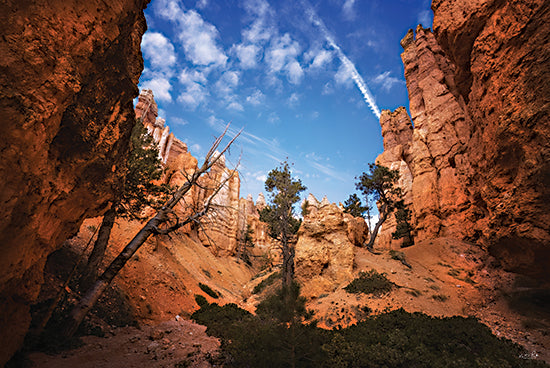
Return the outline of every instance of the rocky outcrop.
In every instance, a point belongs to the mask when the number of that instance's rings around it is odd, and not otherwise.
[[[29,306],[37,295],[42,279],[42,271],[47,255],[62,244],[67,237],[75,233],[84,218],[97,215],[106,207],[116,182],[116,168],[122,164],[134,118],[132,101],[137,95],[137,82],[143,66],[140,51],[141,37],[146,28],[143,10],[147,2],[142,0],[86,1],[55,2],[38,0],[34,1],[10,1],[0,4],[0,32],[2,39],[0,46],[0,114],[10,129],[4,129],[0,142],[2,155],[0,193],[2,205],[0,212],[0,241],[2,252],[0,259],[0,324],[4,332],[0,337],[0,366],[19,347],[29,324]]]
[[[309,212],[304,218],[298,233],[298,239],[295,249],[295,268],[296,278],[302,285],[302,294],[308,297],[318,296],[323,293],[332,292],[340,285],[349,281],[353,278],[354,254],[354,245],[361,245],[366,239],[368,232],[366,224],[363,219],[355,219],[350,215],[343,212],[340,208],[333,204],[322,205],[311,195],[307,202],[317,204],[308,206]]]
[[[402,190],[405,205],[409,208],[413,206],[412,189],[413,179],[410,165],[412,165],[410,146],[412,139],[413,128],[408,113],[404,107],[400,107],[393,112],[386,110],[382,111],[380,121],[384,145],[384,152],[376,158],[377,164],[399,171],[399,180],[398,185]],[[404,239],[397,240],[392,238],[392,234],[395,230],[396,225],[396,221],[394,216],[390,214],[380,229],[376,239],[375,248],[392,249],[400,248]]]
[[[413,222],[416,228],[415,235],[419,240],[437,236],[451,236],[479,243],[499,259],[507,269],[543,278],[550,263],[550,214],[543,205],[550,199],[550,148],[548,144],[550,108],[550,77],[547,68],[550,52],[547,46],[550,41],[550,4],[544,1],[510,2],[481,0],[465,2],[433,1],[434,19],[434,32],[418,27],[415,36],[411,30],[401,43],[404,49],[402,56],[409,93],[411,118],[414,126],[411,136],[397,120],[403,120],[402,113],[384,113],[381,119],[386,151],[379,161],[396,167],[408,167],[413,181],[407,189],[412,195]]]

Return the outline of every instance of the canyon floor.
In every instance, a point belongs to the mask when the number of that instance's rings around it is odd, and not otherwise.
[[[252,311],[262,295],[252,294],[252,288],[271,274],[269,268],[260,273],[233,257],[215,257],[208,249],[188,238],[176,236],[170,239],[148,242],[129,263],[115,282],[115,289],[121,290],[139,324],[135,327],[122,327],[102,326],[105,337],[83,336],[83,346],[54,355],[34,352],[28,355],[27,366],[42,367],[185,367],[211,367],[220,341],[205,334],[205,328],[189,321],[190,314],[198,308],[194,300],[195,293],[204,295],[197,283],[207,284],[222,295],[217,299],[207,296],[209,301],[221,304],[232,302]],[[372,269],[385,274],[396,286],[390,293],[380,296],[346,293],[344,284],[329,292],[308,300],[308,307],[314,311],[320,327],[327,328],[350,325],[369,314],[363,306],[368,306],[372,315],[401,307],[410,312],[421,312],[434,316],[474,316],[490,327],[495,335],[510,339],[524,346],[532,357],[550,362],[550,314],[546,308],[548,304],[548,286],[534,285],[530,281],[501,270],[486,253],[466,243],[446,238],[438,238],[396,251],[377,250],[375,254],[361,248],[355,248],[355,273]],[[81,251],[91,233],[94,222],[67,246],[74,250]],[[132,225],[118,224],[115,249],[120,248],[131,233]]]

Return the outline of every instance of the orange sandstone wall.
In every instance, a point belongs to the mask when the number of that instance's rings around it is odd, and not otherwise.
[[[143,0],[83,1],[8,0],[0,3],[0,87],[0,114],[5,124],[0,140],[0,177],[0,196],[2,204],[0,208],[0,327],[0,366],[4,363],[21,344],[30,322],[29,306],[35,300],[42,281],[42,270],[47,256],[77,229],[84,218],[98,215],[107,205],[116,182],[116,168],[122,164],[134,118],[132,100],[138,95],[137,84],[143,65],[140,50],[141,37],[146,28],[143,9],[148,2]]]

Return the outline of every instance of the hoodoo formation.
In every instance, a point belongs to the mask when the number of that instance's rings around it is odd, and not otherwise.
[[[404,203],[411,211],[413,246],[401,248],[403,241],[392,238],[398,222],[392,214],[382,226],[373,250],[364,250],[370,231],[364,219],[345,214],[342,207],[309,194],[300,228],[290,241],[294,250],[295,277],[324,328],[349,326],[370,313],[401,308],[434,316],[476,316],[494,331],[550,359],[548,333],[525,333],[520,329],[534,322],[505,303],[504,285],[516,295],[537,289],[537,306],[547,306],[550,259],[550,72],[550,2],[543,0],[515,1],[485,0],[462,1],[432,0],[433,30],[419,26],[405,35],[401,42],[410,116],[405,107],[382,111],[380,119],[384,148],[376,163],[398,171]],[[6,125],[0,140],[0,194],[2,201],[0,216],[0,365],[4,365],[22,348],[33,317],[31,311],[54,298],[52,291],[60,284],[55,267],[70,269],[112,202],[129,149],[132,128],[137,118],[157,143],[164,171],[161,181],[177,188],[197,169],[198,162],[160,114],[152,90],[136,88],[144,66],[139,45],[147,27],[144,15],[148,0],[33,1],[3,1],[0,6],[0,113]],[[199,294],[209,302],[234,303],[251,312],[275,288],[268,283],[278,276],[281,252],[260,212],[269,204],[261,193],[255,202],[251,195],[241,199],[240,175],[221,158],[173,210],[181,219],[202,204],[223,183],[213,202],[214,210],[199,224],[188,224],[172,234],[152,237],[119,275],[113,286],[136,323],[148,324],[146,337],[137,334],[123,343],[154,340],[156,345],[142,346],[148,359],[172,361],[160,351],[173,351],[170,331],[181,327],[200,304]],[[376,297],[349,296],[343,288],[368,269],[377,269],[392,281],[395,290]],[[143,224],[118,218],[106,256],[111,261]],[[184,354],[211,356],[219,344],[189,322],[189,337],[195,332],[212,351],[202,351],[190,341]],[[71,263],[58,263],[61,255],[72,254]],[[156,324],[171,320],[160,336]],[[545,330],[548,314],[536,315]],[[528,288],[519,283],[528,278]]]

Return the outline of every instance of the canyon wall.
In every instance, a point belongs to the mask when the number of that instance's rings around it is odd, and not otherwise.
[[[0,114],[5,122],[5,128],[0,138],[2,157],[0,164],[0,196],[2,204],[0,211],[0,245],[2,253],[0,260],[0,325],[5,333],[0,336],[0,366],[20,346],[30,322],[29,306],[35,300],[42,281],[42,270],[47,256],[75,232],[85,217],[96,216],[104,210],[112,196],[112,188],[117,185],[116,170],[123,162],[134,120],[133,99],[138,95],[137,84],[143,65],[140,50],[141,37],[146,28],[143,10],[147,2],[142,0],[86,1],[37,1],[5,1],[0,4],[0,56]]]
[[[550,74],[548,70],[550,34],[550,3],[540,0],[519,2],[479,1],[457,2],[441,0],[433,2],[434,18],[434,32],[418,26],[415,37],[411,30],[402,41],[404,51],[402,55],[409,94],[412,123],[412,136],[404,111],[383,113],[381,119],[385,151],[378,161],[411,174],[413,180],[404,186],[411,199],[416,240],[439,236],[452,236],[480,244],[498,258],[506,269],[542,278],[550,264],[550,214],[545,205],[550,199]]]

